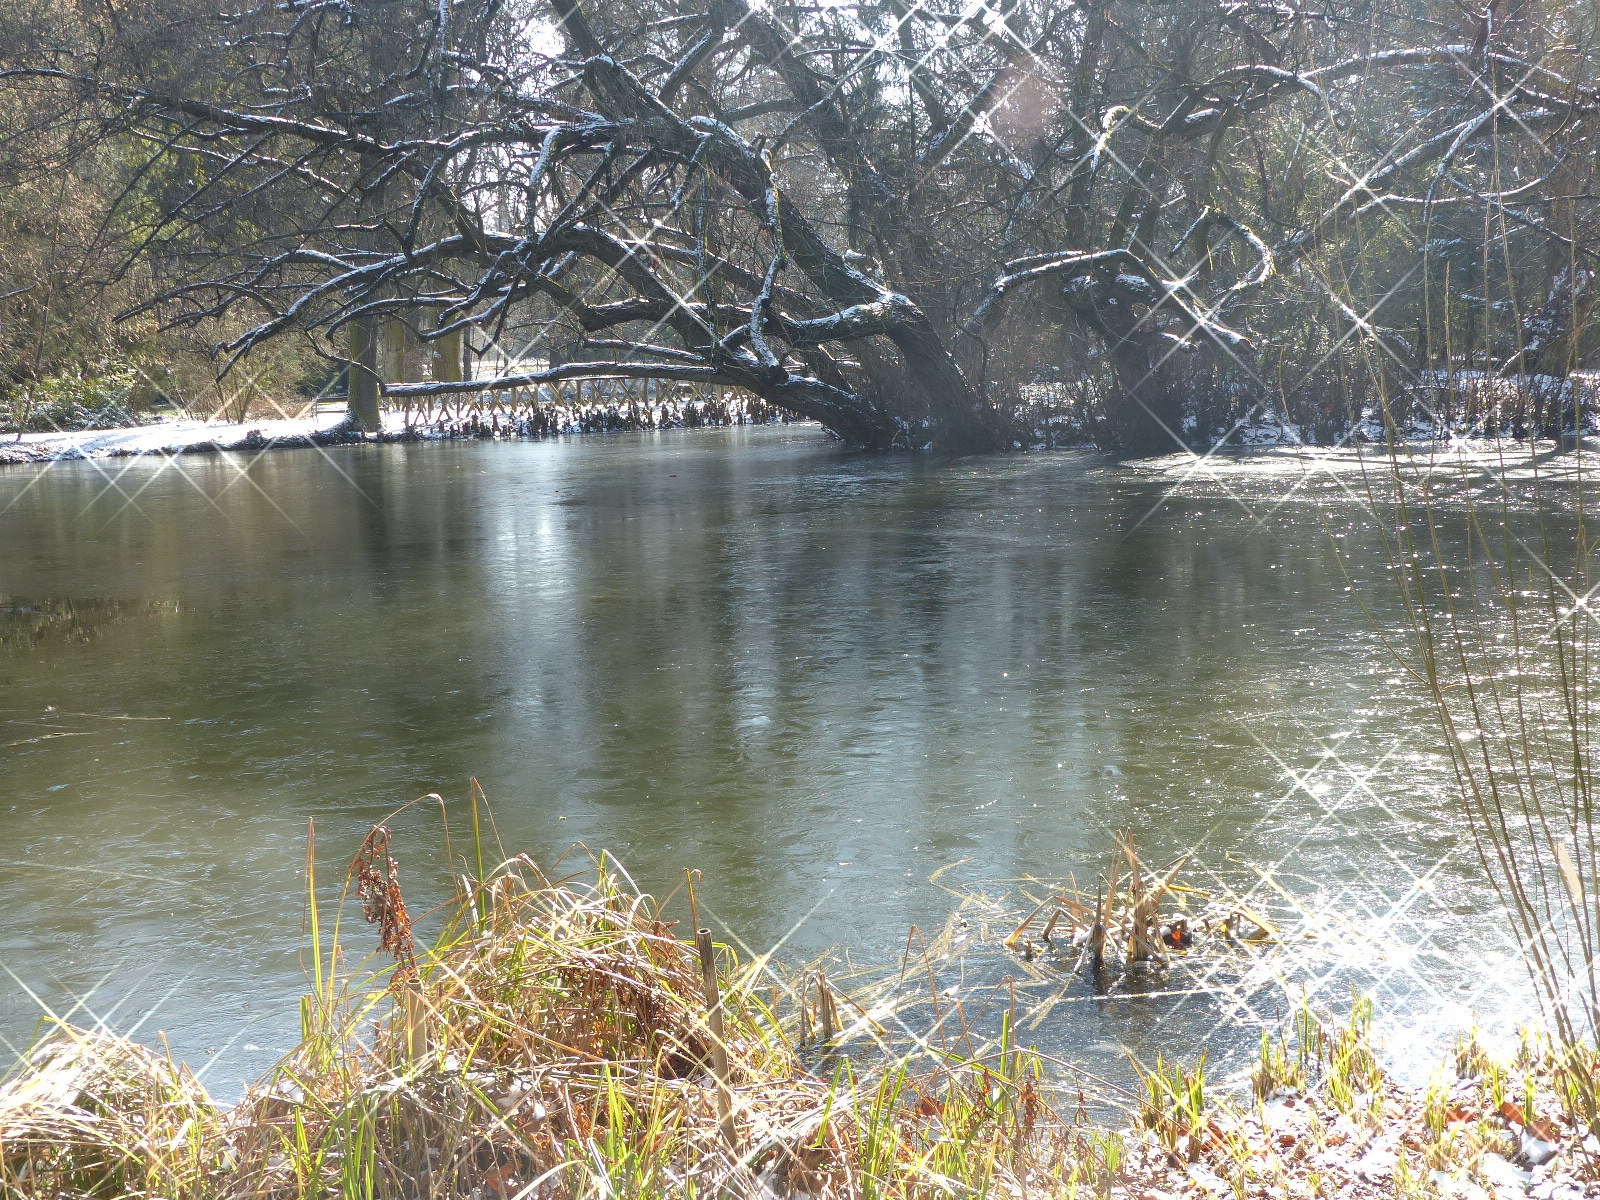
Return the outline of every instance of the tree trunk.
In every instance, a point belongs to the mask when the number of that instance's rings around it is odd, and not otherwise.
[[[1118,386],[1106,418],[1109,447],[1130,458],[1172,453],[1186,448],[1179,394],[1166,359],[1171,347],[1155,336],[1133,332],[1112,343],[1110,349]]]
[[[464,361],[462,332],[458,329],[435,340],[431,347],[431,378],[437,382],[461,382],[466,378]]]
[[[377,432],[382,428],[379,407],[379,355],[377,323],[375,318],[368,316],[355,319],[348,324],[350,368],[348,374],[346,423],[364,432]]]
[[[927,449],[946,454],[976,454],[1010,450],[1025,442],[1025,435],[1011,414],[994,408],[972,390],[939,344],[926,347],[894,337],[897,353],[867,341],[857,342],[852,350],[859,366],[838,390],[794,377],[765,386],[745,383],[766,401],[823,425],[849,444],[868,450]]]

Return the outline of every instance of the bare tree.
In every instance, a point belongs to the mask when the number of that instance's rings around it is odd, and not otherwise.
[[[95,52],[29,47],[6,52],[0,79],[52,94],[59,111],[94,108],[108,133],[148,147],[148,161],[191,163],[192,185],[163,204],[140,248],[165,282],[148,303],[181,323],[252,309],[255,323],[225,348],[233,356],[289,331],[309,331],[358,371],[376,320],[404,320],[424,344],[472,333],[481,342],[532,316],[576,345],[568,361],[499,378],[390,385],[391,394],[441,393],[582,377],[645,377],[737,385],[864,446],[989,452],[1035,441],[1029,384],[1076,373],[1108,381],[1101,440],[1131,453],[1167,450],[1188,439],[1181,399],[1197,364],[1259,382],[1259,342],[1290,274],[1312,280],[1362,336],[1363,306],[1327,282],[1326,260],[1380,229],[1403,228],[1415,248],[1440,212],[1471,210],[1521,222],[1550,246],[1571,246],[1572,209],[1536,203],[1600,114],[1587,50],[1562,71],[1549,63],[1569,34],[1524,4],[1514,22],[1492,6],[1467,41],[1441,42],[1436,18],[1363,0],[1312,13],[1268,3],[1064,4],[1051,0],[869,0],[831,6],[634,0],[586,9],[573,0],[293,0],[190,24],[218,64],[184,74],[103,46],[138,43],[138,32],[99,26]]]

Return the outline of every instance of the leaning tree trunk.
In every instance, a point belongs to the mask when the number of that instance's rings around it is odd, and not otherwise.
[[[892,347],[862,341],[853,348],[858,364],[843,389],[828,392],[796,377],[753,388],[763,400],[823,425],[850,445],[869,450],[923,449],[948,454],[975,454],[1011,450],[1025,443],[1024,431],[1012,414],[996,408],[979,398],[937,341],[925,347],[896,337]]]
[[[1170,359],[1173,343],[1151,331],[1138,328],[1138,321],[1125,304],[1100,317],[1101,332],[1107,343],[1115,374],[1116,391],[1108,403],[1105,418],[1105,441],[1108,448],[1131,457],[1152,456],[1184,449],[1181,398]]]
[[[1021,447],[1021,434],[1012,415],[997,409],[974,390],[934,331],[926,326],[902,332],[894,339],[913,385],[921,392],[928,412],[929,437],[925,444],[949,453],[987,453]]]

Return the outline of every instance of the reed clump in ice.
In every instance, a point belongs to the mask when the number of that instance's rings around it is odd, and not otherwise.
[[[1178,882],[1192,855],[1184,853],[1162,870],[1154,871],[1142,861],[1131,830],[1116,833],[1110,868],[1087,893],[1073,881],[1053,888],[1045,899],[1036,903],[1001,943],[1031,964],[1036,959],[1070,965],[1073,973],[1087,963],[1099,978],[1111,966],[1138,968],[1160,965],[1210,943],[1260,945],[1281,940],[1280,929],[1242,896],[1226,892],[1218,894]],[[954,957],[948,946],[939,946],[939,958]],[[1177,901],[1171,912],[1162,909],[1169,897]],[[966,921],[964,912],[958,912],[953,920]],[[968,894],[981,907],[993,907]]]

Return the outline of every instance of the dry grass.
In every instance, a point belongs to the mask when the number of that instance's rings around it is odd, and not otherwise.
[[[399,965],[376,978],[342,973],[339,923],[310,908],[316,966],[302,1009],[303,1043],[235,1107],[224,1109],[167,1057],[105,1035],[58,1028],[0,1088],[0,1195],[7,1197],[442,1197],[735,1196],[898,1197],[1104,1194],[1120,1158],[1120,1143],[1058,1116],[1045,1101],[1039,1060],[1009,1045],[955,1057],[915,1046],[916,1059],[894,1058],[870,1043],[867,1062],[825,1045],[806,1058],[791,1040],[799,1013],[781,1021],[758,983],[771,977],[720,947],[716,967],[733,1135],[719,1121],[711,1015],[696,947],[664,922],[658,905],[602,862],[586,879],[551,879],[525,857],[463,884],[436,946],[411,958],[410,931],[385,838],[378,835],[352,865],[350,882]],[[839,1024],[854,1008],[829,991],[828,1009]]]
[[[393,965],[376,974],[344,971],[339,916],[308,906],[315,956],[300,1045],[232,1109],[220,1106],[170,1057],[113,1037],[60,1027],[0,1087],[0,1198],[134,1197],[206,1200],[313,1197],[384,1198],[814,1197],[818,1200],[933,1200],[937,1197],[1129,1198],[1189,1193],[1225,1197],[1323,1196],[1347,1200],[1436,1195],[1531,1164],[1556,1196],[1577,1198],[1592,1178],[1581,1109],[1599,1062],[1532,1041],[1514,1064],[1497,1064],[1468,1042],[1435,1088],[1411,1093],[1385,1080],[1370,1039],[1371,1004],[1360,1001],[1346,1024],[1300,1010],[1285,1037],[1264,1037],[1249,1102],[1217,1093],[1204,1068],[1157,1060],[1129,1108],[1133,1128],[1118,1133],[1052,1107],[1041,1058],[1014,1045],[1020,1012],[1003,1011],[997,1041],[980,1046],[959,1004],[906,989],[907,977],[849,981],[854,997],[810,969],[781,1017],[770,964],[712,947],[710,988],[699,950],[604,856],[585,876],[553,879],[526,857],[464,879],[435,945],[418,952],[385,828],[376,828],[352,863],[345,883]],[[1136,962],[1172,933],[1156,902],[1174,871],[1148,875],[1125,837],[1113,868],[1090,893],[1055,887],[1027,921],[1008,920],[1013,961],[1024,961],[1033,925],[1069,934],[1080,966],[1100,924],[1119,958]],[[929,1012],[954,1038],[906,1035]]]
[[[203,1194],[217,1164],[215,1156],[223,1126],[222,1114],[192,1075],[163,1055],[120,1038],[65,1028],[39,1046],[0,1092],[0,1193],[8,1197],[120,1196],[125,1195],[183,1197]]]

